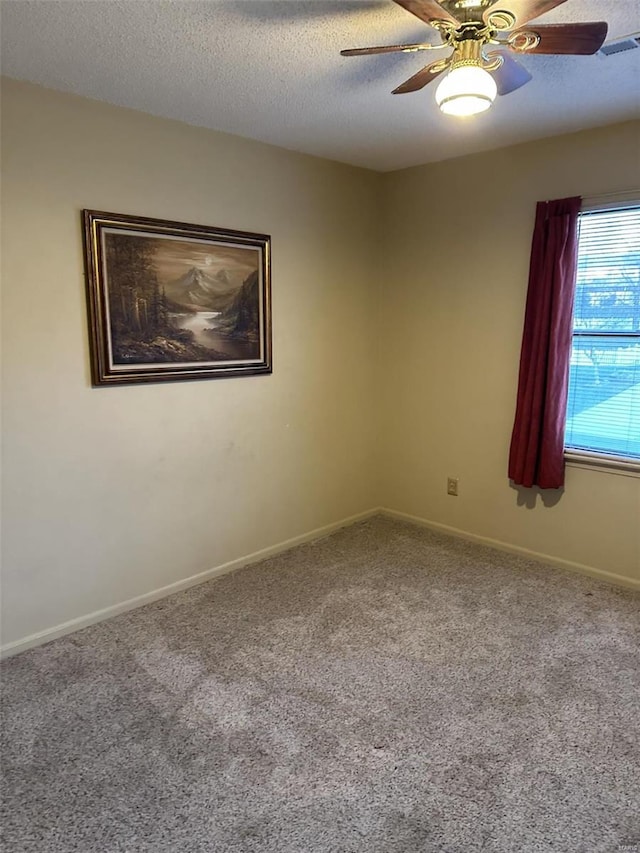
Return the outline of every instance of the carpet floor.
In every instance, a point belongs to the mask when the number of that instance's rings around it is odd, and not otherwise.
[[[640,595],[380,516],[244,569],[9,659],[3,666],[3,850],[14,853],[456,853],[613,853],[640,850]]]

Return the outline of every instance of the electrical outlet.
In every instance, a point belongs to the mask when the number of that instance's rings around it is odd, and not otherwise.
[[[447,494],[451,496],[458,496],[458,479],[450,477],[447,480]]]

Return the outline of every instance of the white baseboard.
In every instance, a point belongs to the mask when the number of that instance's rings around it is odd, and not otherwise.
[[[113,605],[8,643],[0,647],[0,657],[5,658],[48,642],[133,609],[140,607],[248,565],[257,562],[301,544],[324,537],[342,528],[380,513],[380,508],[374,508],[297,536],[165,586]]]
[[[453,536],[489,546],[498,550],[531,558],[555,567],[590,576],[615,585],[640,590],[640,581],[583,564],[559,558],[429,520],[387,508],[379,507],[360,513],[289,539],[160,588],[78,618],[66,622],[6,644],[0,647],[0,657],[5,658],[129,611],[153,602],[287,550],[298,545],[327,536],[340,529],[379,514],[418,525]]]
[[[472,533],[453,527],[383,507],[379,513],[396,519],[405,521],[459,538],[486,545],[501,551],[515,554],[539,561],[555,567],[590,576],[614,585],[640,590],[640,579],[635,579],[576,562],[563,559],[491,538]]]

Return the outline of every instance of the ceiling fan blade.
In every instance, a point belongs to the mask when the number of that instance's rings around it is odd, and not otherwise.
[[[506,95],[518,89],[523,86],[531,80],[532,76],[526,68],[505,51],[492,51],[486,55],[489,57],[498,55],[502,57],[503,61],[502,65],[495,70],[489,72],[496,82],[499,95]]]
[[[343,50],[339,52],[343,56],[369,55],[378,54],[400,52],[416,52],[425,50],[436,49],[440,47],[448,47],[444,42],[442,45],[419,44],[386,46]]]
[[[438,60],[422,69],[394,90],[392,94],[402,94],[417,91],[423,88],[449,68],[447,61]]]
[[[500,12],[505,12],[510,13],[515,17],[515,21],[512,26],[520,27],[535,18],[566,2],[566,0],[498,0],[484,10],[483,17],[484,22],[488,22],[490,16]]]
[[[393,1],[429,25],[432,20],[444,20],[459,26],[460,21],[456,18],[435,0],[395,0]]]
[[[537,54],[556,54],[589,55],[595,54],[605,41],[609,25],[605,22],[590,22],[573,24],[532,26],[523,31],[535,33],[540,39],[539,45],[526,49],[526,53]],[[518,31],[511,34],[510,39],[515,39],[515,49],[517,50],[517,41]]]

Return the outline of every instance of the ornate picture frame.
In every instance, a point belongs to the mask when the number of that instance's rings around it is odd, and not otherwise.
[[[272,373],[271,314],[270,239],[268,235],[92,210],[82,211],[92,376],[93,386],[214,378]]]

